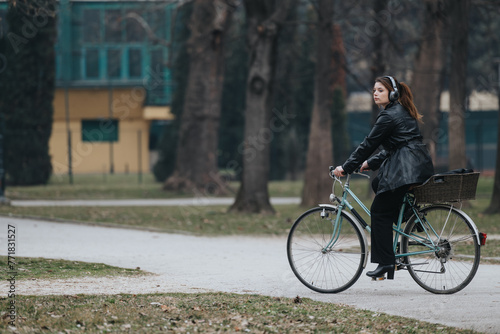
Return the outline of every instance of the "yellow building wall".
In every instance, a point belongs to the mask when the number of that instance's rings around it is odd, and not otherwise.
[[[68,89],[68,114],[70,120],[74,120],[104,118],[113,118],[122,120],[143,119],[143,107],[146,94],[143,88],[113,88],[112,89],[102,88]],[[66,120],[66,111],[65,104],[66,102],[64,89],[56,89],[53,103],[54,107],[54,120]],[[112,110],[110,115],[110,108]]]
[[[69,128],[71,133],[71,162],[73,174],[86,173],[109,173],[113,164],[113,171],[117,173],[129,172],[133,173],[150,171],[148,146],[150,122],[142,117],[143,110],[144,92],[138,89],[114,89],[110,95],[107,89],[76,89],[68,91]],[[58,89],[55,94],[54,107],[54,120],[52,133],[49,144],[49,148],[52,159],[54,175],[68,174],[69,168],[68,135],[66,118],[65,93],[63,89]],[[110,100],[113,106],[112,118],[118,120],[118,141],[114,142],[82,141],[82,132],[81,121],[87,119],[109,119]]]

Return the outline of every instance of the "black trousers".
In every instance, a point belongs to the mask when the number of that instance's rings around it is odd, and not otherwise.
[[[410,185],[399,188],[376,195],[372,203],[371,208],[371,263],[388,264],[395,264],[395,256],[393,248],[393,232],[392,227],[397,221],[399,213],[405,193],[409,190]]]

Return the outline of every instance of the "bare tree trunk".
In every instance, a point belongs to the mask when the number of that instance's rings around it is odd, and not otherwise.
[[[328,166],[332,165],[333,151],[331,128],[332,90],[332,58],[333,28],[333,2],[330,0],[320,0],[318,4],[318,27],[316,49],[315,85],[314,90],[314,101],[311,121],[306,165],[304,185],[301,204],[304,206],[314,206],[321,202],[326,201],[331,191],[331,180],[328,173]]]
[[[466,101],[466,78],[468,45],[467,44],[470,0],[453,1],[451,16],[452,40],[450,82],[450,107],[448,123],[449,143],[449,169],[465,168],[467,164],[465,148],[465,123]]]
[[[220,192],[225,193],[227,189],[218,172],[216,155],[218,140],[218,130],[221,106],[223,75],[223,41],[231,11],[231,5],[229,0],[196,0],[190,22],[191,37],[188,42],[188,50],[190,58],[190,66],[186,91],[184,110],[181,116],[181,121],[176,166],[173,175],[167,179],[163,189],[201,192],[210,194]]]
[[[499,66],[499,71],[498,76],[499,84],[497,92],[499,108],[498,123],[497,129],[498,129],[497,149],[496,156],[496,165],[494,183],[493,191],[490,205],[485,211],[486,214],[491,214],[500,213],[500,63]]]
[[[383,51],[387,48],[384,42],[387,38],[387,36],[382,36],[384,35],[380,32],[372,37],[373,50],[371,54],[371,62],[370,66],[371,72],[371,80],[370,87],[373,87],[376,78],[383,75],[393,73],[386,73],[386,58]],[[379,13],[387,9],[388,0],[375,0],[373,9],[375,14]],[[371,122],[373,126],[379,113],[379,108],[376,104],[372,103],[372,109]]]
[[[385,36],[380,32],[371,37],[371,44],[374,46],[371,54],[371,65],[370,63],[371,76],[370,89],[374,85],[376,78],[386,74],[390,75],[393,73],[386,73],[387,67],[387,58],[384,51],[387,50],[387,40],[391,36]],[[388,0],[374,0],[373,8],[375,17],[380,13],[387,10]],[[380,111],[379,106],[372,102],[371,115],[371,125],[374,125]],[[371,179],[374,179],[378,175],[378,171],[370,171]],[[367,183],[368,193],[374,196],[372,189],[371,183]]]
[[[414,93],[414,98],[415,104],[419,110],[424,116],[424,123],[421,127],[423,136],[434,162],[436,161],[436,145],[438,140],[440,96],[442,91],[443,78],[447,45],[444,35],[447,30],[447,17],[449,10],[449,2],[444,0],[425,0],[425,14],[419,50],[415,63],[412,81],[412,89]]]
[[[289,0],[244,0],[247,16],[247,37],[249,45],[249,55],[250,61],[246,92],[246,100],[244,142],[241,148],[243,159],[242,181],[234,203],[231,207],[230,211],[273,213],[274,211],[270,203],[268,189],[268,184],[270,164],[270,144],[272,140],[276,124],[271,121],[272,111],[272,90],[275,67],[275,60],[277,36],[281,24],[285,18],[289,7]]]
[[[346,59],[341,27],[337,24],[333,24],[332,56],[331,64],[332,70],[332,80],[330,89],[332,96],[332,116],[333,122],[332,133],[334,162],[339,162],[347,159],[351,151],[349,136],[347,129],[347,123],[346,102],[347,98],[346,75]]]

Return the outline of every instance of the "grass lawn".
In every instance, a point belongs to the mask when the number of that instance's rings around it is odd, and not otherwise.
[[[360,333],[472,333],[474,332],[420,321],[414,319],[387,315],[336,304],[319,302],[304,298],[277,298],[254,295],[244,295],[221,293],[199,294],[100,295],[96,296],[83,295],[63,296],[16,296],[17,317],[15,321],[16,333],[106,333],[110,332],[151,333],[196,333],[200,332],[215,333],[225,332],[230,333],[240,332],[259,333]],[[3,316],[0,322],[0,332],[8,332],[8,317]],[[9,300],[5,298],[0,300],[0,309],[8,310]]]
[[[201,235],[233,235],[238,234],[253,235],[286,234],[295,218],[304,210],[294,205],[276,207],[277,213],[273,215],[249,214],[242,215],[234,213],[227,213],[227,207],[221,206],[204,206],[196,207],[192,206],[180,207],[30,207],[0,207],[0,214],[20,216],[26,216],[74,221],[89,222],[100,224],[123,226],[167,232],[178,232]]]
[[[153,174],[143,174],[140,180],[137,174],[105,174],[101,175],[93,174],[91,175],[75,175],[71,185],[67,176],[52,176],[48,184],[43,186],[7,186],[5,196],[11,200],[20,199],[52,199],[56,200],[75,199],[114,199],[137,198],[158,198],[189,197],[193,195],[182,193],[171,193],[163,191],[160,183],[155,182]]]
[[[100,263],[92,263],[77,261],[70,261],[58,259],[51,259],[24,257],[15,257],[15,264],[16,280],[47,279],[51,279],[55,278],[59,279],[83,277],[125,276],[132,276],[149,275],[149,273],[136,269],[130,269],[115,267]],[[10,277],[12,272],[7,265],[8,261],[7,256],[0,256],[0,263],[5,264],[0,267],[0,277]]]
[[[211,194],[200,192],[195,193],[191,192],[175,192],[162,190],[161,183],[156,182],[153,175],[148,173],[141,176],[141,178],[136,174],[107,174],[99,175],[95,174],[87,175],[75,175],[71,185],[67,176],[52,176],[48,184],[43,186],[7,186],[5,196],[11,200],[22,199],[50,199],[57,200],[80,199],[125,199],[148,198],[162,199],[163,198],[183,198],[197,196],[214,196]],[[302,188],[302,181],[288,181],[284,182],[276,181],[272,181],[269,185],[270,196],[300,196]],[[234,197],[238,189],[239,184],[236,182],[230,182],[229,187],[234,195],[227,195]]]

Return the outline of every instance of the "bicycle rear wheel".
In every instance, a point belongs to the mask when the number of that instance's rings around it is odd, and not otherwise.
[[[475,229],[465,214],[449,205],[435,205],[425,208],[420,211],[424,216],[423,220],[424,224],[423,228],[414,215],[408,222],[404,232],[413,238],[402,236],[403,253],[427,251],[431,249],[424,244],[439,246],[434,251],[429,253],[409,256],[405,258],[411,277],[422,287],[426,290],[438,294],[450,294],[460,291],[468,285],[476,274],[480,260],[480,248]],[[431,230],[430,225],[434,229],[435,233]]]
[[[343,212],[339,221],[338,238],[333,237],[336,241],[330,245],[335,230],[335,223],[337,212],[336,208],[318,207],[310,210],[301,215],[292,226],[287,241],[287,254],[290,265],[297,278],[310,289],[322,293],[337,293],[347,289],[355,283],[362,272],[366,254],[365,244],[362,232],[354,222]]]

